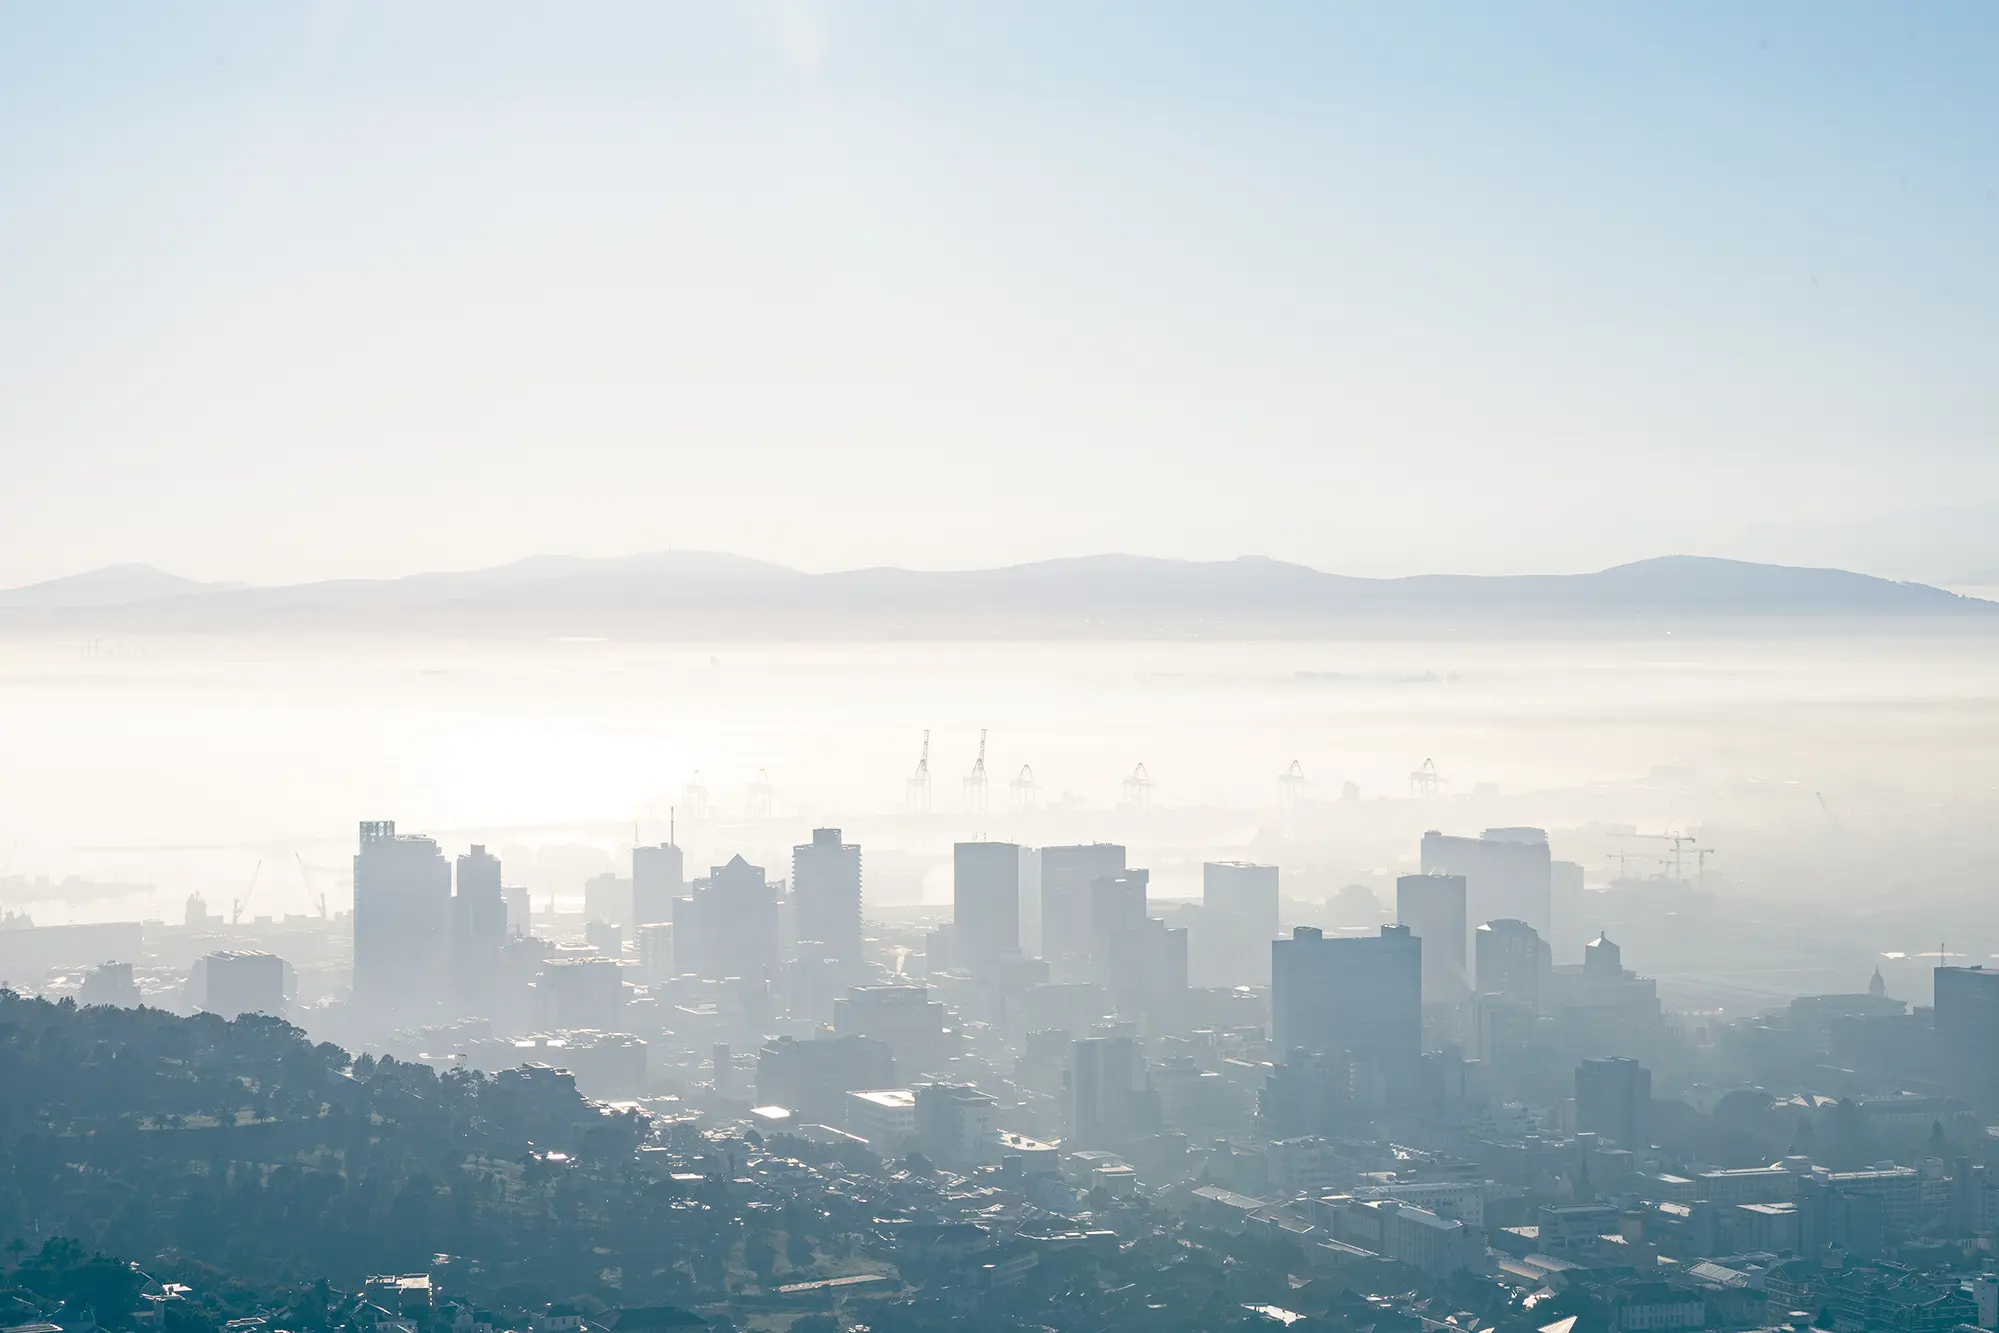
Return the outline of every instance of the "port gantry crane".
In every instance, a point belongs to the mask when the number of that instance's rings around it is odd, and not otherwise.
[[[905,808],[909,813],[929,814],[932,806],[932,787],[929,764],[930,732],[926,729],[923,734],[923,741],[918,765],[914,773],[905,783]]]
[[[986,766],[987,730],[982,728],[976,760],[970,773],[963,781],[963,798],[967,812],[984,813],[988,807],[988,780]]]

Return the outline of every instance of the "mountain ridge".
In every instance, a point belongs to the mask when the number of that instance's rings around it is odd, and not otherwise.
[[[1800,568],[1703,556],[1667,555],[1580,574],[1350,576],[1257,555],[1205,562],[1111,553],[969,570],[932,571],[883,566],[815,574],[723,553],[681,551],[611,558],[537,556],[491,568],[379,580],[343,579],[265,588],[202,585],[151,570],[174,591],[113,604],[97,600],[66,606],[14,600],[19,591],[0,593],[0,625],[79,626],[141,630],[312,628],[343,630],[440,628],[461,632],[595,633],[602,628],[672,637],[917,636],[1017,637],[1038,634],[1245,635],[1333,632],[1359,624],[1502,624],[1508,620],[1627,621],[1631,620],[1860,617],[1984,619],[1999,605],[1937,588],[1828,568]]]

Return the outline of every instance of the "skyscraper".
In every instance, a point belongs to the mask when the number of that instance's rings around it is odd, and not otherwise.
[[[1615,1057],[1583,1060],[1577,1068],[1575,1078],[1577,1129],[1609,1138],[1621,1147],[1638,1153],[1649,1146],[1648,1126],[1651,1095],[1651,1072],[1632,1058]]]
[[[1039,853],[1042,951],[1058,980],[1079,979],[1087,970],[1090,947],[1091,886],[1098,877],[1121,874],[1126,869],[1126,851],[1122,845],[1101,843],[1041,848]]]
[[[1127,1035],[1079,1039],[1071,1042],[1063,1078],[1064,1146],[1089,1149],[1116,1147],[1151,1130],[1144,1058],[1135,1040]]]
[[[1131,869],[1119,873],[1098,876],[1089,887],[1089,960],[1093,979],[1103,983],[1120,938],[1138,927],[1147,917],[1149,872],[1142,869]]]
[[[1198,920],[1198,931],[1206,937],[1199,949],[1205,962],[1203,984],[1268,985],[1269,943],[1279,936],[1279,867],[1238,861],[1204,863],[1202,908]]]
[[[1551,937],[1552,860],[1544,831],[1532,828],[1496,828],[1486,830],[1477,838],[1448,836],[1434,830],[1424,833],[1421,845],[1421,873],[1459,875],[1466,879],[1468,921],[1481,922],[1502,918],[1520,919],[1535,928],[1544,940]]]
[[[360,824],[358,850],[353,863],[353,994],[356,1007],[378,1015],[418,1010],[436,1003],[443,995],[450,930],[451,869],[434,840],[418,835],[397,835],[393,821],[367,821]]]
[[[1406,1105],[1418,1094],[1422,1037],[1422,943],[1406,926],[1383,925],[1377,937],[1328,938],[1316,927],[1296,927],[1291,938],[1272,942],[1272,1041],[1281,1059],[1294,1050],[1313,1052],[1346,1051],[1355,1061],[1370,1063],[1380,1072],[1389,1105]]]
[[[1551,968],[1551,954],[1548,944],[1531,925],[1516,919],[1497,919],[1482,924],[1475,932],[1475,985],[1480,996],[1500,998],[1532,1014],[1541,1009],[1543,990]]]
[[[778,978],[781,964],[781,933],[778,893],[767,881],[765,871],[737,855],[724,866],[712,867],[709,875],[693,882],[691,896],[677,900],[674,921],[675,969],[713,979],[733,977],[769,982]]]
[[[1938,1072],[1944,1085],[1971,1102],[1975,1109],[1988,1114],[1999,1109],[1999,972],[1981,966],[1939,966],[1933,971],[1934,1027]]]
[[[1467,946],[1466,879],[1461,875],[1428,874],[1399,876],[1396,887],[1396,913],[1399,923],[1408,927],[1423,943],[1423,988],[1425,1004],[1450,1004],[1467,998],[1471,988],[1466,961]]]
[[[1019,948],[1021,849],[1017,844],[998,842],[960,842],[954,846],[953,873],[953,920],[959,960],[974,974],[986,973],[1004,955]]]
[[[507,931],[507,912],[501,862],[482,845],[474,845],[456,860],[456,891],[451,904],[451,987],[453,1003],[461,1014],[472,1014],[485,1007],[493,988]]]
[[[634,847],[632,880],[633,910],[632,924],[636,926],[668,922],[672,920],[672,901],[685,893],[683,853],[673,842]]]
[[[817,941],[824,955],[845,967],[856,967],[863,961],[861,918],[862,894],[862,857],[859,845],[842,843],[840,829],[814,829],[811,843],[794,846],[792,883],[797,940]]]

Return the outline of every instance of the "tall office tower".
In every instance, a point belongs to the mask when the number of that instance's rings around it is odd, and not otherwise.
[[[1041,914],[1041,854],[1039,848],[1023,847],[1021,855],[1020,908],[1020,948],[1026,955],[1043,959]]]
[[[846,968],[858,967],[863,961],[861,916],[862,898],[862,855],[859,845],[842,843],[840,829],[823,828],[813,830],[811,843],[794,846],[792,882],[797,940],[818,942],[822,956],[835,960]]]
[[[1485,830],[1478,839],[1448,836],[1433,830],[1422,835],[1421,873],[1461,875],[1466,881],[1468,919],[1476,923],[1503,918],[1519,919],[1534,927],[1544,940],[1551,937],[1552,862],[1544,831],[1531,828],[1497,828]]]
[[[683,853],[673,842],[658,845],[636,846],[633,851],[632,893],[633,897],[633,925],[637,926],[668,922],[672,920],[672,902],[685,892]]]
[[[1040,924],[1042,951],[1058,980],[1075,979],[1087,972],[1091,939],[1090,928],[1091,886],[1099,877],[1120,874],[1126,869],[1126,851],[1122,845],[1104,843],[1040,848]]]
[[[1934,1026],[1936,1058],[1940,1082],[1970,1102],[1975,1110],[1988,1115],[1999,1109],[1999,972],[1980,966],[1939,966],[1933,972]]]
[[[734,977],[773,983],[779,976],[782,960],[779,890],[767,882],[764,868],[749,864],[738,854],[725,865],[711,868],[709,876],[695,880],[690,897],[677,901],[674,922],[676,969],[711,979]]]
[[[609,870],[589,877],[584,883],[584,915],[587,922],[597,922],[622,925],[630,923],[633,915],[633,887],[631,881]]]
[[[1142,1023],[1150,1033],[1170,1030],[1185,1012],[1184,1001],[1188,986],[1188,930],[1168,926],[1160,918],[1142,917],[1128,923],[1106,941],[1107,957],[1099,966],[1103,985],[1121,1016]]]
[[[1648,1126],[1651,1097],[1651,1072],[1632,1058],[1617,1057],[1582,1060],[1575,1073],[1576,1123],[1579,1131],[1592,1132],[1611,1139],[1617,1146],[1639,1153],[1649,1146]]]
[[[1208,965],[1202,984],[1268,985],[1269,944],[1279,936],[1279,867],[1238,861],[1206,862],[1203,867],[1203,895],[1198,930],[1207,937],[1200,950]]]
[[[1089,885],[1088,938],[1089,960],[1093,979],[1104,981],[1119,938],[1144,923],[1147,913],[1149,871],[1133,869],[1119,873],[1099,876]]]
[[[360,824],[359,849],[353,860],[353,994],[356,1007],[375,1015],[419,1011],[441,999],[447,970],[444,956],[450,937],[451,868],[433,839],[418,835],[397,835],[393,821],[367,821]]]
[[[1071,1042],[1063,1078],[1064,1148],[1114,1148],[1151,1131],[1144,1059],[1135,1040],[1128,1036],[1082,1038]]]
[[[1398,921],[1423,941],[1423,987],[1425,1004],[1452,1004],[1467,998],[1472,988],[1467,966],[1467,887],[1464,875],[1401,875],[1396,885],[1396,913]]]
[[[622,970],[619,963],[609,958],[565,957],[549,960],[536,983],[542,1004],[543,1020],[554,1028],[614,1031],[619,1027],[622,1004]]]
[[[468,853],[456,859],[456,890],[451,905],[451,998],[461,1014],[470,1014],[485,1007],[497,979],[500,951],[507,937],[508,915],[500,861],[482,845],[473,845]]]
[[[1419,1093],[1422,1038],[1422,942],[1404,925],[1383,925],[1377,937],[1328,938],[1316,927],[1295,927],[1291,938],[1272,942],[1272,1041],[1281,1060],[1295,1050],[1314,1052],[1345,1051],[1356,1062],[1372,1065],[1379,1072],[1387,1105],[1408,1105]]]
[[[953,874],[953,919],[960,963],[975,975],[989,974],[1002,957],[1019,948],[1021,849],[1017,844],[998,842],[959,842],[954,847]]]
[[[190,1008],[232,1019],[248,1012],[280,1017],[284,1010],[289,966],[277,956],[261,951],[219,951],[197,959],[190,973],[185,994]]]
[[[1475,932],[1475,985],[1480,996],[1500,998],[1530,1013],[1539,1012],[1552,961],[1549,946],[1533,927],[1518,919],[1497,919],[1482,924]]]

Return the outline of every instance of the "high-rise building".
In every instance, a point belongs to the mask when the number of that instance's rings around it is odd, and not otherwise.
[[[1279,867],[1238,861],[1204,863],[1202,907],[1194,930],[1204,937],[1196,947],[1203,961],[1203,985],[1268,985],[1269,943],[1278,938],[1280,892]]]
[[[840,1036],[862,1036],[888,1043],[902,1068],[915,1073],[942,1064],[949,1058],[951,1038],[946,1028],[946,1006],[931,999],[929,987],[908,985],[853,986],[834,1005],[834,1029]]]
[[[616,960],[599,957],[574,956],[549,959],[536,983],[542,1003],[543,1020],[554,1028],[611,1031],[619,1029],[622,1006],[622,969]]]
[[[482,845],[474,845],[456,860],[456,890],[451,903],[451,989],[453,1002],[462,1014],[471,1014],[483,1008],[497,980],[500,952],[507,935],[507,912],[501,862]]]
[[[232,1019],[248,1012],[280,1017],[284,1009],[289,968],[281,958],[263,951],[218,951],[197,959],[189,975],[186,998],[191,1009]]]
[[[1984,1113],[1999,1111],[1999,972],[1981,966],[1939,966],[1933,972],[1934,1028],[1939,1081]]]
[[[724,866],[712,867],[709,876],[695,880],[690,897],[676,900],[673,932],[676,971],[714,979],[733,977],[773,984],[779,977],[782,963],[781,929],[778,888],[767,881],[765,871],[737,855]]]
[[[970,1085],[935,1083],[920,1085],[914,1089],[916,1134],[925,1152],[941,1162],[956,1166],[971,1166],[989,1163],[997,1157],[998,1100]]]
[[[1404,925],[1383,925],[1377,937],[1328,938],[1316,927],[1295,927],[1291,938],[1272,942],[1272,1041],[1278,1053],[1345,1051],[1354,1061],[1368,1063],[1378,1070],[1389,1105],[1407,1105],[1419,1090],[1422,1041],[1422,942]]]
[[[1091,886],[1099,877],[1121,874],[1126,868],[1126,850],[1121,844],[1099,844],[1040,848],[1039,856],[1041,909],[1039,919],[1043,954],[1060,980],[1076,979],[1087,971],[1091,941]]]
[[[1088,938],[1089,958],[1093,979],[1106,980],[1118,939],[1138,927],[1147,917],[1149,872],[1141,868],[1097,877],[1089,886]]]
[[[632,894],[633,898],[633,926],[670,922],[672,918],[672,902],[685,893],[683,853],[673,842],[656,845],[636,846],[633,850]]]
[[[420,1010],[436,1003],[443,995],[450,928],[451,868],[434,840],[418,835],[397,835],[393,821],[366,821],[360,825],[359,848],[353,862],[353,994],[356,1007],[377,1015]]]
[[[800,1121],[827,1123],[841,1119],[847,1091],[890,1086],[895,1078],[895,1059],[887,1043],[867,1037],[822,1037],[809,1041],[783,1035],[764,1044],[758,1055],[755,1078],[755,1095],[760,1102],[792,1109]]]
[[[1549,945],[1531,925],[1516,919],[1498,919],[1485,922],[1475,932],[1475,984],[1480,996],[1501,998],[1531,1014],[1540,1011],[1543,991],[1552,966]]]
[[[1078,1039],[1071,1042],[1063,1078],[1064,1148],[1114,1148],[1152,1131],[1144,1058],[1135,1040],[1127,1035]]]
[[[584,914],[586,921],[622,925],[631,923],[633,915],[634,894],[632,881],[610,870],[589,877],[584,884]]]
[[[859,845],[843,843],[839,828],[814,829],[811,843],[794,846],[792,883],[796,936],[800,942],[816,941],[824,958],[834,959],[844,967],[857,967],[863,962],[861,917],[862,899],[862,855]]]
[[[1422,835],[1420,872],[1427,875],[1460,875],[1466,879],[1467,918],[1474,923],[1508,917],[1528,922],[1545,940],[1551,937],[1552,862],[1545,832],[1531,828],[1497,828],[1485,830],[1478,838],[1448,836],[1433,830]]]
[[[1021,849],[1017,844],[998,842],[960,842],[954,846],[953,873],[953,920],[960,964],[978,976],[988,973],[1004,955],[1019,948]]]
[[[1106,940],[1107,957],[1098,970],[1120,1016],[1142,1023],[1150,1031],[1169,1030],[1185,1011],[1182,1003],[1188,990],[1189,938],[1187,929],[1168,926],[1161,918],[1140,916]]]
[[[1396,886],[1396,913],[1399,923],[1409,928],[1423,943],[1423,988],[1425,1004],[1451,1004],[1469,996],[1472,984],[1467,970],[1467,885],[1463,875],[1428,874],[1400,876]]]
[[[1648,1128],[1651,1097],[1651,1072],[1632,1058],[1620,1057],[1582,1060],[1575,1073],[1576,1123],[1579,1131],[1595,1133],[1632,1152],[1641,1152],[1649,1146]]]

